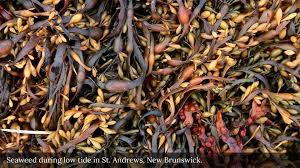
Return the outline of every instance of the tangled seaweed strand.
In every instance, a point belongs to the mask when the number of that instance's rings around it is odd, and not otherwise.
[[[292,161],[299,156],[300,94],[300,0],[241,0],[163,0],[74,0],[15,0],[0,2],[0,150],[2,154],[27,152],[31,153],[60,154],[76,157],[89,153],[95,156],[99,154],[122,156],[126,155],[144,157],[155,155],[182,157],[187,154],[200,156],[204,167],[212,167],[222,165],[240,167],[249,164],[257,166],[298,166]],[[155,166],[170,166],[166,163]],[[261,157],[254,157],[259,153]]]

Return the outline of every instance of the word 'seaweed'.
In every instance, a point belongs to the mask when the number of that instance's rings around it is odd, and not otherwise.
[[[161,154],[161,158],[172,156],[186,158],[185,154],[198,155],[203,167],[224,166],[242,167],[247,164],[264,167],[280,166],[289,167],[299,151],[300,89],[300,0],[294,0],[198,0],[101,0],[22,0],[6,1],[0,0],[0,142],[0,153],[16,152],[23,153],[27,151],[34,153],[82,155],[83,154],[115,156],[129,153],[133,156],[144,157]],[[161,165],[167,167],[171,164],[184,164],[170,159]],[[249,160],[242,158],[245,154],[249,155]]]

